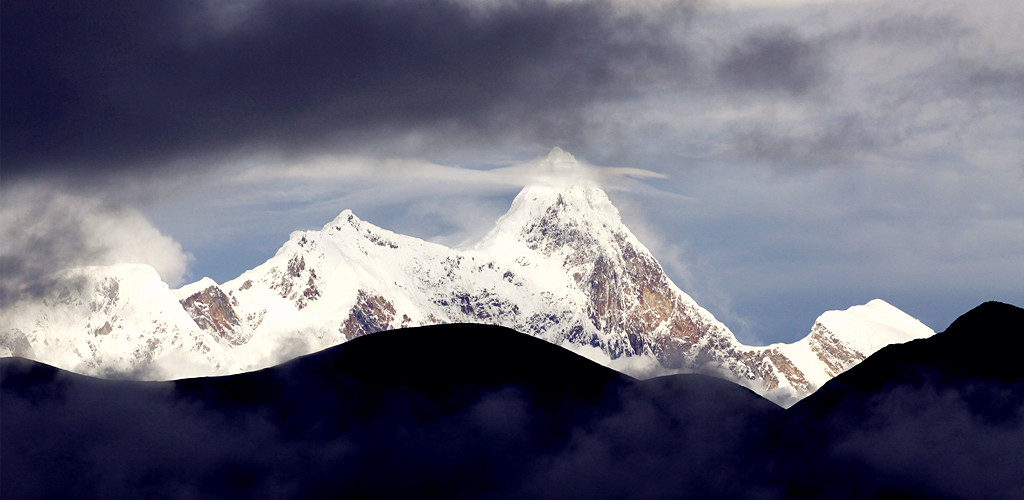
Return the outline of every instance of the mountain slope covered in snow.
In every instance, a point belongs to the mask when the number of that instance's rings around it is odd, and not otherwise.
[[[830,311],[819,318],[806,338],[794,343],[755,347],[742,345],[726,327],[672,282],[654,257],[622,222],[617,210],[597,184],[559,181],[581,167],[571,155],[557,149],[534,166],[549,174],[546,181],[525,187],[496,225],[475,247],[454,249],[378,228],[346,210],[320,230],[294,232],[272,259],[221,285],[208,278],[171,292],[153,273],[144,280],[153,292],[134,291],[107,298],[100,284],[70,292],[79,306],[50,301],[56,309],[21,311],[0,335],[0,349],[84,373],[141,372],[147,378],[173,378],[196,374],[195,366],[205,366],[210,375],[262,368],[373,332],[440,323],[484,323],[504,326],[556,343],[632,375],[644,377],[676,372],[709,372],[740,383],[781,404],[789,405],[885,345],[933,335],[933,331],[880,299],[845,311]],[[78,270],[96,283],[121,279],[117,268]],[[108,325],[121,336],[98,333]]]

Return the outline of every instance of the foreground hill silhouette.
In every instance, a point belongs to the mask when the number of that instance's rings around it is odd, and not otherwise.
[[[2,498],[311,498],[318,497],[517,498],[854,498],[877,497],[960,498],[1019,498],[1023,492],[1024,390],[1019,360],[1024,310],[990,302],[964,315],[937,337],[884,349],[787,411],[730,382],[698,375],[680,375],[639,382],[539,339],[501,328],[477,325],[448,325],[370,335],[272,368],[236,376],[164,382],[118,382],[80,376],[19,358],[0,359]]]
[[[373,334],[269,369],[234,376],[165,382],[118,382],[81,376],[16,357],[2,360],[3,498],[214,496],[247,498],[347,496],[362,497],[476,497],[532,490],[541,497],[570,495],[563,485],[554,489],[546,482],[563,480],[561,473],[546,466],[557,461],[569,468],[581,466],[579,452],[598,460],[651,459],[667,466],[678,462],[646,455],[652,443],[661,442],[677,453],[701,455],[706,431],[728,429],[727,441],[742,442],[748,415],[779,414],[782,410],[743,387],[704,375],[678,376],[639,382],[547,342],[500,327],[476,325],[448,325]],[[660,435],[675,425],[700,431],[688,436]],[[619,451],[590,449],[610,445]],[[714,446],[708,460],[722,451]]]
[[[828,382],[814,394],[789,409],[784,434],[803,438],[798,447],[817,459],[792,461],[809,473],[793,483],[797,491],[813,496],[854,498],[872,496],[939,498],[1024,498],[1024,338],[1024,309],[996,302],[986,302],[958,318],[945,331],[933,337],[885,347],[855,367]],[[816,433],[799,432],[805,426],[815,427]]]
[[[325,411],[311,406],[330,400],[340,404],[333,410],[354,418],[370,415],[393,398],[413,398],[430,402],[430,406],[441,413],[460,410],[486,393],[504,390],[515,390],[529,396],[532,402],[551,410],[585,404],[599,404],[605,392],[611,388],[630,383],[633,379],[539,339],[497,326],[456,324],[391,331],[355,339],[348,343],[290,361],[276,367],[234,376],[188,379],[174,382],[177,396],[198,400],[224,411],[236,411],[254,408],[271,409],[281,418],[297,420],[296,425],[314,413]]]
[[[1024,380],[1022,361],[1024,354],[1024,309],[997,302],[986,302],[958,318],[940,335],[885,347],[862,363],[824,385],[811,399],[798,403],[796,409],[801,411],[822,414],[836,411],[851,412],[881,391],[907,385],[938,392],[953,392],[963,397],[974,413],[1001,420],[1012,417],[1008,408],[1019,401],[978,392],[994,387],[1020,388]]]

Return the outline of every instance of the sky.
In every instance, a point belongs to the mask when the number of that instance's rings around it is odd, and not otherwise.
[[[1024,6],[1017,0],[882,1],[720,0],[668,2],[546,0],[338,1],[265,0],[106,2],[9,1],[0,5],[0,104],[0,302],[28,301],[46,292],[48,271],[69,266],[131,262],[151,263],[172,288],[207,275],[222,283],[270,258],[292,230],[318,228],[346,208],[380,227],[455,246],[469,244],[488,230],[531,176],[510,174],[508,168],[562,148],[601,171],[600,181],[628,225],[662,263],[671,279],[749,344],[792,341],[806,335],[818,314],[882,298],[938,330],[986,299],[1024,305],[1024,48]]]

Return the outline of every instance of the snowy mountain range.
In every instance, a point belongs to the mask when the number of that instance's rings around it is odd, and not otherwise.
[[[655,258],[621,221],[617,210],[596,183],[559,181],[559,174],[582,168],[570,154],[556,148],[535,167],[551,174],[550,180],[525,187],[490,232],[471,248],[455,249],[378,228],[346,210],[320,230],[296,231],[270,260],[221,285],[208,278],[172,291],[149,266],[130,264],[61,270],[64,286],[41,301],[10,305],[0,335],[0,355],[23,356],[80,373],[118,377],[165,379],[241,372],[266,367],[373,332],[440,323],[483,323],[501,325],[548,340],[631,375],[645,377],[678,372],[708,372],[741,384],[787,407],[884,346],[933,335],[934,331],[882,300],[820,315],[805,338],[792,344],[745,346],[722,323],[671,282]]]

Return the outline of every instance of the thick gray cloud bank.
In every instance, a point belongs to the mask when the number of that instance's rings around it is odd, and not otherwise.
[[[233,2],[3,2],[2,11],[2,194],[49,186],[138,211],[195,257],[189,275],[227,280],[265,260],[292,229],[317,227],[347,207],[380,226],[452,244],[473,238],[502,213],[517,187],[485,172],[542,155],[556,145],[596,165],[639,168],[665,176],[629,180],[613,175],[603,181],[627,222],[663,262],[673,279],[747,341],[791,340],[806,334],[816,314],[882,297],[940,330],[959,313],[986,299],[1024,304],[1024,35],[1019,26],[1024,8],[1015,0],[774,2],[452,1],[333,2],[257,0]],[[322,165],[330,175],[288,176],[310,163]]]
[[[72,172],[143,168],[188,156],[264,147],[294,151],[407,132],[416,127],[450,127],[460,132],[493,135],[524,126],[525,116],[573,110],[592,100],[631,94],[647,80],[677,76],[685,65],[686,51],[664,42],[666,24],[647,18],[618,12],[606,3],[511,2],[488,8],[450,2],[315,2],[270,0],[247,2],[141,2],[127,7],[122,4],[10,2],[4,5],[3,47],[4,162],[10,176],[30,175],[39,165]]]

